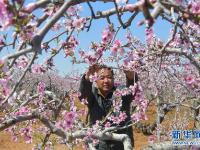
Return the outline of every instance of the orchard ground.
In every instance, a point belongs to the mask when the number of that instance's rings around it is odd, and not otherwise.
[[[25,144],[25,143],[22,138],[21,140],[20,138],[18,142],[16,142],[12,141],[10,134],[6,132],[0,132],[0,150],[31,150],[36,140],[35,141],[34,139],[32,144]],[[137,150],[139,150],[143,148],[149,144],[148,140],[148,136],[143,135],[136,127],[134,130],[135,148]],[[146,121],[142,121],[146,124],[148,124],[154,122],[156,119],[156,108],[154,103],[150,103],[150,104],[147,111],[148,120]],[[174,118],[175,114],[175,110],[174,110],[170,112],[165,116],[169,119],[163,121],[162,124],[162,125],[166,127],[170,127],[171,124],[172,126],[172,121]],[[66,146],[64,145],[58,144],[60,145],[56,144],[54,148],[56,149],[54,150],[62,150],[66,149]],[[180,108],[180,114],[177,115],[182,115],[185,113],[183,112],[188,112],[189,110],[185,108]],[[187,127],[187,129],[191,129],[193,126],[193,122],[191,118],[190,121]],[[81,145],[78,145],[74,147],[74,150],[84,150]],[[78,107],[83,107],[78,102]],[[184,116],[180,116],[178,117],[182,117]]]

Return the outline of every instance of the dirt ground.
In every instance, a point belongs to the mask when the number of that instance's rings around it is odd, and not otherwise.
[[[17,142],[12,141],[11,137],[9,134],[9,133],[4,132],[0,132],[0,150],[30,150],[32,149],[34,144],[27,144],[26,145],[22,139]],[[146,136],[141,133],[140,133],[138,129],[134,129],[135,148],[137,150],[139,150],[144,147],[148,145],[148,136]],[[156,113],[155,105],[153,104],[152,103],[147,112],[147,114],[149,119],[144,123],[151,123],[155,121],[156,115],[155,117]],[[62,150],[66,149],[66,146],[62,145],[55,145],[55,150]],[[168,117],[173,119],[174,117],[174,112],[172,112],[168,114]],[[167,126],[169,126],[170,122],[168,121],[164,121],[163,124]],[[84,149],[80,147],[82,146],[78,146],[78,148],[76,147],[75,146],[74,150],[82,150]],[[190,127],[192,126],[192,122],[191,121]],[[34,141],[32,142],[34,143]]]

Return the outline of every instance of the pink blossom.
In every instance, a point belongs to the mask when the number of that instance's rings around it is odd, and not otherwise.
[[[42,65],[34,64],[32,66],[32,73],[37,73],[38,74],[46,72],[46,70]]]
[[[96,131],[100,129],[100,121],[98,119],[93,126],[92,128],[95,132]]]
[[[191,146],[190,150],[199,150],[199,147],[195,145],[191,145]]]
[[[150,0],[151,3],[155,3],[157,1],[155,0]]]
[[[70,6],[67,10],[67,14],[70,16],[73,16],[77,14],[76,12],[77,12],[75,7],[74,6]]]
[[[195,76],[193,75],[188,75],[185,79],[186,83],[190,85],[194,83],[195,83]]]
[[[75,19],[74,19],[72,23],[73,27],[74,27],[78,30],[82,30],[83,29],[85,24],[86,24],[86,18],[77,18]]]
[[[28,114],[30,111],[27,107],[21,107],[15,114],[16,116]]]
[[[119,100],[114,100],[113,103],[114,111],[116,112],[120,111],[120,109],[122,105],[122,100],[121,99]]]
[[[12,12],[9,12],[8,7],[9,4],[8,1],[5,1],[1,0],[0,3],[0,21],[1,19],[0,24],[2,26],[3,30],[5,29],[13,23],[13,22],[12,19],[13,21],[13,16]]]
[[[99,140],[97,139],[93,139],[92,142],[93,146],[96,146],[99,142]]]
[[[114,32],[113,32],[111,27],[107,27],[107,28],[103,30],[102,37],[102,44],[107,44],[112,40]]]
[[[119,120],[122,122],[125,121],[125,120],[127,117],[126,113],[124,112],[120,112],[119,116]]]
[[[110,118],[107,118],[115,124],[119,125],[121,121],[119,118],[112,115],[111,116]]]
[[[74,120],[76,115],[74,112],[68,112],[65,117],[66,120]]]
[[[65,121],[64,122],[64,126],[66,130],[67,128],[67,130],[72,128],[73,126],[73,121],[71,120],[67,120]]]
[[[28,58],[24,56],[20,56],[16,61],[16,67],[21,69],[26,67],[28,63]]]
[[[74,54],[73,50],[69,49],[65,49],[65,53],[66,57],[69,56],[73,56]]]
[[[119,54],[122,56],[125,52],[123,48],[122,47],[118,49]]]
[[[73,25],[72,24],[73,21],[69,19],[66,19],[64,23],[65,28],[69,31],[72,30]]]
[[[142,93],[138,92],[135,94],[134,100],[135,98],[135,101],[139,101],[143,98]]]
[[[45,91],[46,86],[44,82],[39,82],[37,88],[37,92],[43,95]]]
[[[76,47],[77,47],[78,43],[77,39],[73,36],[72,35],[66,43],[63,43],[65,50],[65,52],[66,56],[70,55],[70,56],[74,55],[74,52],[73,52]]]
[[[153,30],[152,28],[148,28],[145,30],[146,36],[146,40],[147,44],[151,44],[154,39],[154,35]]]
[[[107,123],[103,126],[106,128],[107,128],[111,127],[111,123],[109,122],[105,122]]]
[[[120,40],[116,40],[113,45],[110,49],[111,51],[111,55],[116,56],[117,56],[117,52],[119,52],[120,55],[123,55],[124,54],[124,50],[121,46],[121,41]]]
[[[25,11],[29,12],[29,13],[33,11],[35,9],[36,5],[36,3],[28,3],[30,4],[26,5],[24,9],[25,9]]]
[[[87,99],[83,98],[81,100],[81,104],[86,104],[84,105],[88,104],[88,103]]]
[[[13,135],[12,138],[13,141],[17,142],[18,140],[18,139],[17,135]]]
[[[148,138],[148,142],[151,144],[155,143],[157,138],[156,137],[155,135],[150,135]]]
[[[51,29],[54,31],[60,30],[62,26],[61,23],[57,22],[58,23],[55,23]]]
[[[147,117],[145,113],[141,112],[138,112],[134,114],[131,116],[131,119],[135,122],[137,122],[141,120],[147,120]]]
[[[92,65],[96,63],[97,59],[95,56],[91,55],[86,55],[85,59],[84,57],[85,62],[89,64],[90,65]]]
[[[175,0],[175,3],[179,4],[177,5],[182,5],[184,1],[182,0]]]
[[[191,3],[192,7],[191,10],[192,8],[192,13],[196,14],[200,14],[200,2],[198,1],[194,2]]]
[[[61,126],[63,129],[68,130],[72,128],[76,118],[76,114],[77,116],[76,112],[72,111],[70,112],[64,111],[62,112],[63,118],[65,120],[61,121],[58,125],[57,123],[57,126]]]
[[[31,25],[23,26],[22,28],[23,32],[20,32],[19,37],[22,41],[27,41],[32,39],[34,35],[34,34],[37,29],[35,25],[36,24],[29,24]]]
[[[48,141],[45,145],[45,146],[44,150],[53,150],[54,149],[53,146],[52,142]]]
[[[21,135],[24,136],[24,139],[27,144],[33,143],[32,142],[32,128],[30,127],[24,127],[26,128],[21,128],[20,131]]]
[[[0,94],[1,92],[0,97],[4,96],[2,97],[4,97],[8,96],[10,92],[10,89],[11,91],[9,84],[8,86],[9,79],[5,78],[6,79],[0,78]]]
[[[81,11],[82,7],[78,5],[74,6],[70,6],[67,10],[68,17],[69,16],[78,16],[79,11]]]
[[[126,121],[124,120],[128,117],[127,116],[125,112],[118,111],[120,112],[116,112],[120,114],[116,115],[111,115],[108,119],[113,122],[113,123],[118,125],[119,124],[124,121]],[[109,123],[105,126],[109,126],[110,124]]]

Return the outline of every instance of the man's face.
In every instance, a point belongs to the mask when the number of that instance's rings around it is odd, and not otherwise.
[[[106,68],[102,68],[104,69],[101,69],[97,72],[98,76],[98,80],[96,81],[98,89],[102,92],[100,93],[107,95],[112,89],[114,85],[114,81],[112,71]]]

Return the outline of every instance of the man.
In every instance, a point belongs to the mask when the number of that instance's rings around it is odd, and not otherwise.
[[[88,104],[87,103],[88,108],[89,120],[89,125],[91,125],[95,124],[97,120],[101,121],[104,117],[105,118],[110,111],[112,106],[113,92],[115,91],[116,87],[114,87],[114,74],[112,69],[104,65],[94,65],[90,67],[89,67],[88,71],[84,74],[81,80],[80,87],[81,97],[79,98],[87,98]],[[122,142],[112,141],[100,141],[98,145],[97,144],[96,149],[101,150],[122,150],[124,149],[123,144]],[[122,102],[121,111],[127,112],[126,113],[127,117],[125,121],[119,125],[124,125],[128,123],[130,123],[131,118],[130,115],[130,105],[134,95],[130,94],[129,95],[123,96],[122,97]],[[129,86],[134,84],[138,79],[137,75],[133,72],[129,71],[125,71],[126,79],[126,86],[129,87]],[[115,133],[123,134],[127,134],[130,138],[132,142],[132,146],[133,144],[133,140],[132,127],[128,127],[128,128],[118,131]],[[95,73],[96,71],[98,78],[96,81],[96,88],[89,80],[89,76]]]

